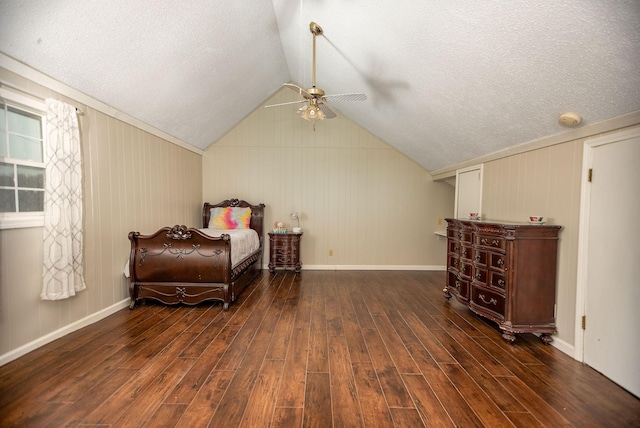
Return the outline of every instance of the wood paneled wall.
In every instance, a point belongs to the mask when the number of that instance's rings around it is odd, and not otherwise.
[[[533,150],[484,163],[483,196],[483,216],[487,218],[514,221],[526,221],[530,215],[544,215],[550,223],[564,226],[560,233],[559,245],[556,302],[557,306],[557,340],[553,343],[569,355],[574,355],[574,349],[576,330],[576,306],[578,266],[580,209],[582,180],[587,180],[582,175],[584,141],[603,135],[621,132],[626,127],[612,131],[588,136],[564,143]]]
[[[337,118],[316,123],[314,132],[312,123],[302,120],[296,113],[297,105],[270,108],[259,107],[220,140],[206,150],[203,159],[203,198],[211,202],[233,197],[266,204],[266,221],[269,229],[275,221],[284,221],[290,228],[296,224],[288,217],[291,211],[299,211],[304,234],[302,244],[303,268],[432,268],[445,266],[446,245],[432,233],[445,227],[437,221],[453,213],[454,188],[446,183],[434,182],[427,171],[393,148],[339,114]],[[290,90],[282,89],[264,104],[296,100]]]
[[[526,221],[530,215],[544,215],[549,223],[563,226],[559,240],[557,287],[556,293],[558,338],[569,344],[574,344],[575,327],[575,310],[580,194],[580,178],[581,174],[583,139],[532,151],[490,162],[484,164],[483,193],[483,216],[487,218],[514,221]]]
[[[0,230],[0,356],[44,337],[76,322],[106,309],[128,297],[128,282],[122,273],[129,254],[128,233],[133,230],[148,234],[163,226],[176,224],[199,225],[202,200],[202,156],[84,105],[84,115],[80,117],[84,175],[84,244],[86,289],[70,299],[54,302],[40,300],[42,261],[42,228]],[[79,105],[72,100],[10,72],[0,69],[0,79],[39,97],[54,97]]]

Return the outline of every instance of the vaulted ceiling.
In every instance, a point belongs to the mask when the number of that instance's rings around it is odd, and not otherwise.
[[[362,92],[368,95],[367,101],[331,103],[331,107],[406,155],[430,171],[566,131],[557,121],[561,112],[576,111],[583,117],[583,126],[640,110],[640,2],[636,0],[560,0],[542,3],[536,0],[445,1],[441,0],[265,0],[169,1],[138,2],[126,0],[0,1],[0,52],[191,145],[205,150],[289,81],[308,89],[311,84],[312,38],[308,25],[313,20],[323,27],[324,35],[317,38],[317,84],[329,94]],[[295,116],[298,104],[285,107]],[[291,102],[300,98],[291,90]]]

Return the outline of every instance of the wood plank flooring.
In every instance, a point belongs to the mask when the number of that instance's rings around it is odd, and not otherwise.
[[[503,341],[495,325],[478,317],[452,299],[448,302],[443,296],[444,272],[328,271],[279,272],[273,276],[265,271],[225,313],[220,304],[169,307],[148,302],[132,311],[124,309],[102,321],[70,334],[0,368],[0,426],[5,427],[360,427],[539,427],[640,427],[640,401],[598,373],[531,335],[520,335],[513,346]]]

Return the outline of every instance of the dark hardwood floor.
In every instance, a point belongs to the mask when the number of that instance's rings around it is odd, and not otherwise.
[[[443,299],[444,272],[328,271],[279,272],[272,276],[265,271],[225,313],[220,304],[170,307],[148,302],[132,311],[124,309],[98,323],[68,335],[0,368],[0,427],[30,427],[98,426],[105,427],[238,427],[358,427],[515,426],[640,427],[640,401],[598,373],[531,335],[521,335],[513,346],[504,342],[495,325],[475,316],[456,302]]]

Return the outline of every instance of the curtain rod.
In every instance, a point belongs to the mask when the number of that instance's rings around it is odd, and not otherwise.
[[[38,96],[34,95],[28,90],[11,83],[7,83],[6,81],[0,80],[0,88],[4,87],[12,91],[18,92],[21,95],[32,99],[36,102],[44,104],[45,100]],[[76,114],[80,116],[84,116],[85,112],[80,108],[72,104],[70,105],[75,106]]]

